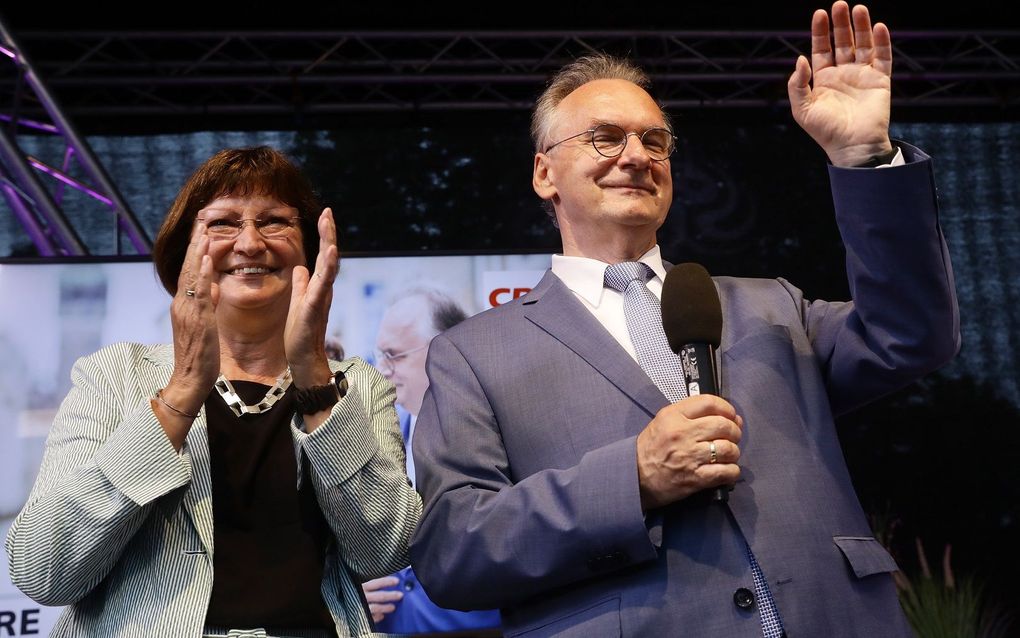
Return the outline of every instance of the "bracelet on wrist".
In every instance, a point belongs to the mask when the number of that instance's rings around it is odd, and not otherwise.
[[[164,389],[160,389],[155,392],[153,398],[155,399],[160,403],[173,412],[179,415],[187,418],[194,419],[198,417],[198,414],[190,414],[183,411],[166,401],[161,394]]]

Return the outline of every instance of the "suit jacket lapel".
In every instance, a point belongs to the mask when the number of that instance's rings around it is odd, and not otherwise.
[[[589,364],[622,392],[638,404],[652,416],[668,404],[667,398],[663,395],[637,363],[561,281],[551,271],[547,271],[542,280],[523,300],[525,317],[559,341]]]
[[[211,482],[210,457],[206,416],[204,408],[193,423],[187,437],[182,452],[191,466],[192,481],[182,496],[182,505],[190,517],[210,561],[213,551],[214,525]],[[151,396],[157,389],[165,387],[173,370],[172,348],[168,346],[153,351],[147,359],[154,364],[147,374],[140,375],[140,390],[147,396]]]

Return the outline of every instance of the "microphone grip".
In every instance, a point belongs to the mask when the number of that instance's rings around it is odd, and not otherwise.
[[[718,376],[715,369],[714,347],[710,344],[704,343],[693,343],[683,345],[678,353],[681,361],[687,396],[695,396],[701,394],[719,395],[719,390]]]
[[[719,382],[715,363],[714,348],[711,344],[703,343],[684,344],[677,353],[681,360],[687,396],[695,396],[701,394],[719,395]],[[710,499],[714,502],[727,502],[729,493],[734,488],[730,485],[713,488]]]

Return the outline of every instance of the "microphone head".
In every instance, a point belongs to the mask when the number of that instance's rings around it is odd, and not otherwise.
[[[722,316],[721,305],[716,287],[707,270],[698,263],[688,262],[676,266],[667,272],[663,285],[661,299],[661,311],[663,326],[670,348],[678,353],[685,344],[702,343],[718,347],[721,340],[722,328]]]

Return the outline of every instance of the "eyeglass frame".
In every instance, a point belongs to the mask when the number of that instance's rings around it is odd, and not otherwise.
[[[406,359],[407,356],[416,352],[420,351],[429,347],[430,341],[420,346],[394,354],[389,354],[381,350],[376,350],[377,362],[380,366],[384,364],[391,369],[393,369],[394,365],[398,362]]]
[[[250,222],[261,237],[270,240],[282,238],[289,231],[301,226],[301,216],[269,215],[265,217],[243,218],[238,219],[218,218],[212,220],[226,222],[232,227],[236,224],[236,233],[231,236],[215,236],[215,231],[209,235],[212,240],[233,240],[240,236],[246,225]],[[266,235],[259,226],[260,222],[270,223],[267,217],[275,223],[280,223],[286,220],[287,229],[273,235]],[[196,217],[196,221],[205,224],[208,233],[210,227],[207,222],[208,217]]]
[[[589,142],[599,155],[611,159],[621,156],[625,150],[631,136],[637,136],[644,148],[644,136],[653,131],[660,130],[664,131],[669,135],[671,142],[669,153],[663,158],[654,158],[649,152],[649,157],[654,161],[666,161],[675,153],[678,138],[670,129],[664,126],[650,127],[640,134],[626,131],[623,127],[612,123],[603,123],[596,126],[555,142],[546,148],[542,153],[547,153],[557,146],[561,144],[586,134],[592,135]],[[602,127],[612,127],[624,132],[624,142],[618,153],[609,156],[595,145],[595,132]]]

